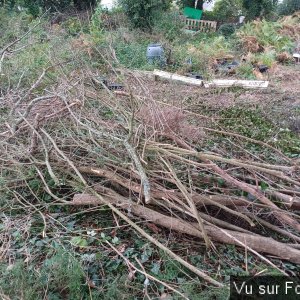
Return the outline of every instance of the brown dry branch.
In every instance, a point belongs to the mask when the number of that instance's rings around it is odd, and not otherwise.
[[[300,242],[300,237],[297,236],[289,232],[288,231],[278,227],[258,217],[256,217],[256,220],[261,224],[266,227],[271,229],[283,235],[284,236],[286,236],[297,242]]]
[[[211,242],[205,230],[202,219],[198,213],[197,207],[196,206],[193,200],[190,196],[186,188],[178,178],[172,167],[169,162],[165,161],[162,157],[159,158],[162,160],[169,170],[176,183],[176,184],[181,192],[185,198],[187,202],[192,214],[198,222],[200,230],[202,234],[205,241],[206,247],[209,248],[211,244]]]
[[[137,169],[140,175],[141,179],[141,184],[142,184],[144,189],[145,203],[148,204],[150,203],[151,199],[150,188],[150,184],[146,174],[143,167],[142,167],[141,163],[136,154],[135,151],[128,141],[127,140],[124,140],[124,145],[131,157],[134,162]]]
[[[248,206],[252,205],[252,203],[242,198],[237,197],[222,195],[223,196],[215,195],[205,196],[197,193],[193,193],[188,195],[187,197],[191,198],[197,207],[204,206],[208,206],[212,205],[220,207],[228,212],[238,216],[244,219],[251,224],[253,224],[247,216],[242,215],[236,211],[232,209],[226,208],[232,206],[233,208],[237,206]],[[90,167],[77,167],[78,170],[83,173],[101,177],[106,178],[109,182],[118,184],[127,189],[135,193],[140,193],[140,184],[135,182],[131,179],[121,176],[118,172],[112,171],[108,169],[102,169]],[[165,200],[174,201],[181,205],[185,203],[186,199],[180,191],[169,190],[158,185],[159,184],[152,183],[153,189],[152,196],[153,202],[158,203],[163,203]],[[96,191],[98,190],[97,186],[93,186]]]
[[[40,76],[37,80],[30,88],[26,93],[24,96],[19,98],[14,105],[12,110],[11,111],[11,115],[14,114],[15,111],[21,103],[25,101],[31,95],[32,91],[34,91],[40,84],[45,75],[47,70],[43,70],[42,74]],[[43,100],[41,99],[37,99],[39,100],[33,100],[34,102],[31,102],[31,104],[29,104],[29,108],[27,111],[24,115],[25,118],[28,114],[28,112],[30,109],[34,104],[35,101]]]
[[[221,134],[227,136],[231,136],[245,140],[250,142],[254,144],[257,144],[270,149],[274,152],[276,153],[286,161],[289,162],[292,160],[285,155],[278,149],[267,143],[262,141],[247,137],[237,133],[223,130],[213,128],[201,127],[205,130],[216,133]]]
[[[273,209],[274,215],[281,221],[287,224],[293,228],[300,232],[300,224],[296,220],[292,218],[284,211],[279,209],[277,205],[275,204],[262,193],[259,189],[237,179],[228,174],[225,170],[221,169],[218,165],[211,161],[211,159],[220,160],[228,163],[228,159],[223,159],[219,157],[196,152],[194,151],[189,151],[185,149],[176,148],[172,146],[166,145],[153,145],[153,149],[155,149],[164,153],[171,153],[170,147],[172,151],[174,148],[177,152],[182,154],[186,153],[197,157],[210,166],[208,168],[212,170],[222,178],[229,184],[237,187],[244,191],[249,193],[258,199],[264,204],[269,207]],[[279,178],[286,178],[283,175]],[[167,146],[167,149],[164,149],[164,146]],[[236,162],[229,162],[233,164]],[[271,175],[274,175],[273,171]],[[291,181],[294,182],[294,180]]]
[[[300,210],[300,197],[297,197],[289,195],[284,194],[278,191],[267,190],[267,193],[282,201],[287,207],[292,209],[295,210]]]
[[[249,234],[226,230],[221,231],[217,228],[210,226],[205,226],[205,230],[211,239],[218,242],[233,244],[240,246],[240,242],[247,245],[250,248],[262,253],[270,254],[296,263],[300,263],[300,251],[292,248],[282,243],[276,241],[270,238],[263,237],[258,235]],[[116,195],[110,196],[106,195],[107,201],[125,210],[128,210],[132,213],[148,221],[175,231],[190,235],[197,237],[203,238],[203,234],[199,230],[195,224],[188,223],[176,218],[169,217],[144,206],[130,202],[126,199]],[[103,204],[102,200],[98,197],[87,194],[75,194],[73,200],[70,204],[75,205],[96,205]],[[223,233],[226,232],[228,236]]]

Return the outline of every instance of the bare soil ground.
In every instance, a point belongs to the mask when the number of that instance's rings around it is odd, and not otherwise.
[[[187,102],[191,99],[197,99],[213,107],[214,106],[221,108],[243,103],[251,105],[263,105],[272,103],[275,101],[281,100],[286,104],[294,106],[300,104],[299,94],[300,88],[300,65],[288,66],[278,65],[270,74],[265,75],[265,80],[269,80],[270,82],[269,88],[265,90],[243,90],[243,92],[238,93],[229,89],[225,90],[225,92],[218,90],[199,89],[198,87],[163,81],[157,81],[149,80],[151,72],[140,72],[135,73],[136,78],[142,83],[142,89],[139,89],[136,84],[133,91],[138,95],[150,95],[158,101],[165,101],[165,100],[177,102]],[[213,93],[214,97],[210,97]],[[226,78],[231,79],[231,77]]]
[[[269,87],[263,90],[227,89],[207,89],[170,82],[162,81],[155,81],[146,74],[139,72],[135,75],[135,79],[130,79],[132,91],[135,95],[146,98],[152,97],[155,101],[166,103],[196,113],[202,114],[204,110],[217,118],[220,111],[226,109],[233,107],[260,108],[263,112],[280,126],[291,128],[292,130],[300,133],[300,65],[290,66],[286,66],[278,65],[271,73],[266,75],[265,79],[270,81]],[[134,83],[134,81],[138,81],[141,85]]]

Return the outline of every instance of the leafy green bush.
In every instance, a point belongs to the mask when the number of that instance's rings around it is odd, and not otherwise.
[[[46,10],[53,12],[57,11],[61,11],[65,9],[71,5],[71,0],[33,0],[24,0],[23,6],[27,9],[29,13],[35,17],[39,15],[41,10],[45,11]]]
[[[79,10],[90,9],[94,7],[97,3],[97,2],[101,2],[100,1],[94,0],[73,0],[75,8]]]
[[[195,0],[177,0],[176,3],[180,8],[187,7],[194,7],[195,5]],[[196,8],[202,10],[203,8],[203,4],[206,3],[210,3],[214,1],[215,0],[198,0],[196,4]]]
[[[71,17],[66,20],[66,21],[62,23],[63,28],[67,31],[67,33],[73,36],[75,36],[81,33],[82,32],[86,31],[83,25],[77,17]]]
[[[4,27],[0,35],[0,48],[22,36],[30,28],[34,28],[30,33],[16,44],[13,49],[18,49],[17,53],[4,57],[2,64],[1,88],[13,87],[18,85],[20,89],[31,86],[37,80],[44,70],[62,61],[72,61],[71,57],[74,57],[78,51],[72,44],[72,40],[60,26],[56,29],[49,30],[47,19],[39,20],[32,20],[24,11],[18,15],[12,12],[7,18],[8,26],[0,22],[0,28]],[[47,76],[44,77],[43,82],[47,82],[53,84],[58,76],[59,68],[53,68],[47,71]],[[65,65],[65,71],[74,69],[75,65],[71,63]],[[85,56],[81,52],[81,57]]]
[[[218,31],[224,36],[227,37],[231,35],[235,32],[236,28],[236,26],[237,25],[228,23],[226,24],[221,25]]]
[[[114,44],[114,49],[117,57],[120,63],[124,66],[128,68],[132,68],[134,69],[139,68],[144,69],[148,69],[149,67],[146,56],[146,52],[147,46],[150,43],[146,41],[135,41],[129,44],[124,41],[119,42]]]
[[[103,10],[100,3],[96,6],[91,19],[90,26],[90,32],[92,39],[95,44],[100,44],[104,40],[103,35],[103,31],[102,18]]]
[[[219,57],[226,56],[227,54],[231,54],[234,49],[235,45],[234,39],[227,39],[223,36],[218,35],[214,35],[212,36],[208,36],[201,41],[201,46],[200,44],[198,48],[205,53],[209,54],[214,57],[214,56]]]
[[[219,17],[213,12],[215,11],[210,11],[206,10],[204,11],[203,11],[202,15],[202,19],[204,20],[215,21],[219,21]]]
[[[4,8],[0,8],[0,48],[4,47],[7,44],[13,41],[26,32],[29,28],[31,21],[31,20],[28,15],[24,12],[19,13],[13,12],[9,12]]]
[[[162,34],[167,40],[172,41],[176,39],[181,33],[182,28],[183,29],[184,25],[178,13],[176,12],[167,12],[165,13],[161,13],[156,19],[154,23],[153,30],[155,32],[159,34]]]
[[[41,10],[48,10],[52,12],[62,11],[72,6],[79,10],[91,8],[96,5],[97,0],[40,0],[10,0],[6,1],[4,0],[0,0],[0,5],[10,9],[14,8],[18,5],[27,9],[28,13],[36,17],[39,15]]]
[[[266,52],[258,54],[255,55],[255,58],[258,64],[262,64],[268,66],[270,69],[273,66],[276,61],[276,52],[274,51],[269,51],[267,52]]]
[[[193,40],[189,39],[187,41],[180,43],[179,41],[173,46],[172,51],[172,60],[176,61],[175,69],[179,70],[183,73],[190,72],[194,72],[199,73],[205,77],[211,77],[213,71],[211,68],[214,58],[227,56],[228,54],[232,54],[234,46],[234,41],[229,38],[227,40],[224,36],[215,34],[202,34],[194,38]]]

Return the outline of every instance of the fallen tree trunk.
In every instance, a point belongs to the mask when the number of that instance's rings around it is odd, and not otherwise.
[[[277,191],[269,190],[266,191],[266,192],[271,195],[280,200],[290,209],[295,210],[300,210],[300,198],[284,194]]]
[[[79,171],[85,174],[102,177],[108,179],[111,183],[116,183],[129,190],[133,191],[137,193],[142,193],[141,186],[140,184],[122,176],[116,172],[106,169],[83,166],[80,167],[77,167]],[[197,194],[190,195],[197,206],[204,206],[214,205],[213,201],[226,206],[232,207],[239,206],[245,206],[252,205],[254,204],[245,198],[233,196],[221,195],[211,195],[209,196]],[[153,188],[151,195],[155,200],[159,201],[163,198],[166,198],[170,200],[174,200],[174,196],[184,201],[181,193],[175,190],[162,190]],[[155,186],[156,185],[150,182],[150,184]]]
[[[205,225],[205,229],[207,232],[209,237],[214,241],[241,246],[241,243],[258,252],[269,254],[294,263],[300,263],[300,251],[285,244],[274,240],[274,239],[256,235],[227,230],[220,230],[219,228]],[[123,209],[127,209],[133,214],[156,224],[175,231],[193,236],[203,238],[202,233],[197,229],[196,224],[188,223],[176,218],[170,217],[155,211],[147,207],[129,201],[125,198],[121,196],[111,195],[105,195],[107,201]],[[69,205],[96,205],[103,204],[97,197],[87,194],[75,194],[73,200]]]

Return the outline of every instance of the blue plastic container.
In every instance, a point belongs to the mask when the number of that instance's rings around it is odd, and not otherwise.
[[[162,65],[166,64],[165,63],[165,59],[164,50],[161,44],[149,44],[147,48],[147,52],[146,54],[148,62],[152,64],[154,63],[158,63]]]

